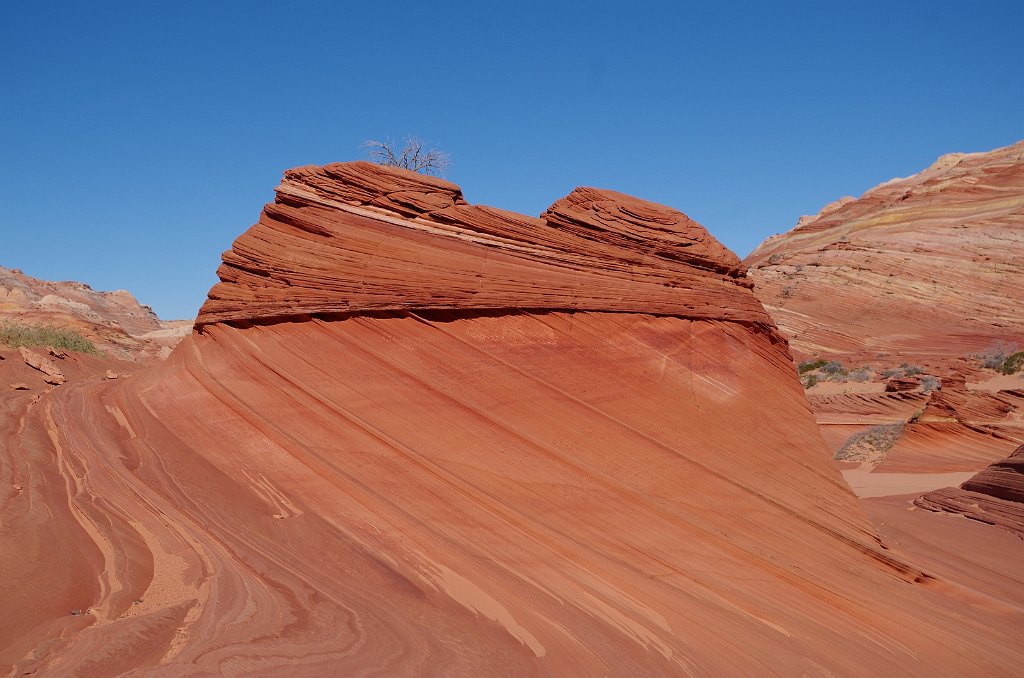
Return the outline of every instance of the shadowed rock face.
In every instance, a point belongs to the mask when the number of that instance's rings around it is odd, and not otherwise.
[[[17,477],[18,490],[3,497],[4,537],[22,548],[0,550],[0,567],[16,585],[0,618],[0,660],[16,670],[108,675],[137,670],[158,675],[787,675],[1007,674],[1020,665],[1019,609],[943,585],[881,546],[856,500],[829,461],[786,348],[747,286],[740,263],[682,213],[608,191],[578,189],[537,219],[466,204],[454,184],[354,162],[290,171],[257,225],[235,241],[194,332],[166,362],[123,380],[70,381],[35,403],[18,399],[3,424],[5,472]]]
[[[916,176],[885,182],[857,199],[845,198],[824,208],[817,216],[804,218],[791,232],[769,238],[746,259],[757,293],[799,356],[819,354],[875,361],[881,352],[917,360],[940,369],[971,352],[983,350],[999,340],[1024,345],[1024,316],[1020,312],[1020,291],[1024,286],[1024,142],[985,153],[947,155]]]

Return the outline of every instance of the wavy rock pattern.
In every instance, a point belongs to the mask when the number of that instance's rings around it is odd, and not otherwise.
[[[998,526],[1024,537],[1024,444],[1007,458],[993,464],[957,488],[946,488],[927,494],[915,500],[915,504],[929,510],[962,514],[975,520]]]
[[[197,330],[161,364],[124,379],[106,380],[101,371],[74,378],[37,401],[13,395],[0,422],[4,521],[0,569],[10,583],[0,621],[0,661],[19,675],[468,675],[1006,675],[1020,666],[1019,608],[943,584],[881,546],[857,501],[829,462],[786,349],[746,285],[739,263],[680,213],[606,191],[578,190],[537,220],[464,204],[454,185],[358,163],[292,171],[261,219],[228,253]]]
[[[905,426],[901,437],[876,469],[881,472],[938,472],[975,471],[1005,456],[1024,442],[1024,391],[981,392],[962,389],[945,389],[932,393],[916,421]]]
[[[218,272],[220,279],[200,313],[196,323],[270,319],[307,314],[419,309],[497,310],[504,309],[626,311],[731,321],[775,328],[748,288],[741,263],[699,225],[675,210],[614,192],[582,188],[556,203],[539,219],[466,203],[458,187],[441,179],[389,171],[369,163],[355,162],[287,171],[274,203],[266,206],[259,222],[236,241]]]
[[[791,232],[769,238],[746,259],[756,292],[799,356],[820,354],[874,361],[883,353],[912,358],[943,373],[950,359],[964,356],[1001,340],[1024,345],[1024,317],[1019,311],[1024,278],[1024,141],[987,153],[945,155],[921,174],[884,183],[856,199],[847,198],[826,207],[816,216],[803,219]]]

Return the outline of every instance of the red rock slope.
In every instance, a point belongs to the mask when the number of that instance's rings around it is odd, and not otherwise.
[[[985,153],[946,155],[918,175],[886,182],[855,199],[848,197],[827,206],[816,217],[804,218],[791,232],[769,238],[746,259],[758,295],[799,356],[818,355],[876,361],[881,353],[894,354],[942,367],[954,358],[987,348],[999,339],[1024,346],[1024,315],[1020,313],[1024,274],[1024,142]]]
[[[167,356],[174,345],[190,332],[191,323],[182,321],[161,321],[150,307],[141,305],[129,291],[99,292],[79,282],[53,282],[30,277],[19,270],[0,267],[0,322],[34,325],[52,325],[77,331],[90,340],[100,349],[117,358],[144,361]]]
[[[1020,666],[1019,607],[965,590],[953,590],[881,546],[853,495],[832,468],[783,342],[748,289],[739,261],[679,212],[610,192],[580,188],[537,220],[464,203],[457,186],[407,173],[355,163],[291,171],[257,225],[234,243],[194,333],[164,362],[124,381],[70,383],[12,414],[1,468],[20,488],[3,494],[3,539],[20,547],[0,551],[6,613],[0,616],[0,660],[20,672],[102,676],[135,670],[155,675],[1004,675]]]

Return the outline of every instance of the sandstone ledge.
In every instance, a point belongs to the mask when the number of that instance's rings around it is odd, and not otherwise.
[[[265,207],[258,223],[237,239],[218,270],[221,282],[214,286],[197,319],[197,327],[217,322],[270,320],[301,315],[425,309],[501,310],[506,309],[620,311],[737,322],[774,332],[774,325],[750,290],[742,263],[698,224],[676,210],[611,191],[580,187],[554,204],[539,219],[466,202],[459,187],[444,180],[363,162],[297,168],[286,172],[274,202]]]

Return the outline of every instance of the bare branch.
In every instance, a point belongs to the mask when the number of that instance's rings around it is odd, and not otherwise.
[[[368,140],[361,145],[368,149],[367,156],[370,161],[381,165],[399,167],[426,174],[437,176],[442,176],[450,163],[449,155],[436,149],[425,150],[424,144],[419,138],[412,136],[407,136],[403,149],[397,150],[389,138],[384,141]]]

